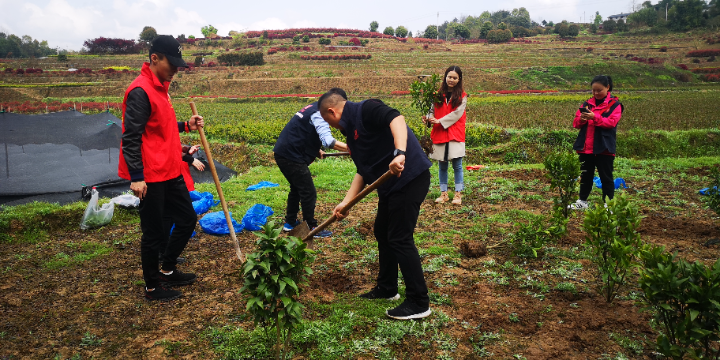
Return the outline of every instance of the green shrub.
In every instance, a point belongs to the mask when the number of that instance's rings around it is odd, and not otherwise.
[[[642,300],[647,309],[653,310],[657,322],[662,325],[662,330],[656,341],[657,351],[669,358],[680,360],[685,358],[698,359],[720,359],[720,302],[720,260],[716,261],[712,267],[707,267],[699,262],[689,263],[685,260],[677,258],[677,253],[671,254],[664,252],[664,247],[654,246],[643,251],[641,256],[644,267],[640,272],[639,284],[644,294]]]
[[[239,65],[240,66],[246,65],[248,66],[261,65],[265,64],[262,52],[248,53],[232,52],[230,53],[226,53],[218,56],[218,61],[221,63],[226,63],[231,66]]]
[[[68,61],[68,58],[67,53],[68,52],[62,51],[58,54],[57,59],[59,61]]]
[[[568,152],[554,152],[547,156],[543,163],[547,172],[546,176],[550,179],[550,188],[555,191],[553,197],[554,211],[559,212],[566,220],[569,215],[569,211],[568,207],[577,195],[579,188],[577,179],[580,175],[580,163],[576,154]]]
[[[308,265],[314,260],[313,252],[306,248],[306,244],[294,237],[280,237],[280,228],[275,226],[275,222],[268,222],[258,234],[259,238],[256,243],[257,250],[249,255],[243,267],[244,284],[241,290],[248,298],[246,309],[254,318],[256,324],[269,325],[276,328],[276,358],[283,359],[289,354],[289,342],[291,338],[292,331],[302,319],[302,306],[298,300],[300,291],[299,286],[307,282],[307,276],[313,272]]]
[[[202,56],[196,56],[194,60],[194,63],[195,67],[198,67],[202,65]]]
[[[561,235],[565,233],[565,228],[564,223],[561,225],[555,224],[544,217],[540,217],[527,223],[514,223],[518,229],[512,236],[513,255],[520,257],[538,258],[538,251],[542,249],[549,242],[557,240]]]
[[[586,240],[585,245],[589,248],[592,261],[598,266],[602,281],[602,292],[607,302],[612,302],[617,295],[620,288],[625,285],[627,275],[631,268],[637,266],[637,258],[640,252],[642,242],[637,231],[641,221],[637,206],[631,203],[625,193],[620,193],[607,203],[607,207],[597,205],[594,209],[586,210],[583,229],[586,233]]]
[[[310,37],[308,35],[304,35],[302,38],[302,42],[307,43],[310,41]]]
[[[319,40],[319,44],[322,45],[330,45],[331,43],[331,39],[329,38],[320,38]]]
[[[489,43],[501,43],[508,42],[513,36],[512,32],[507,29],[500,29],[496,30],[491,30],[487,32],[486,38]]]

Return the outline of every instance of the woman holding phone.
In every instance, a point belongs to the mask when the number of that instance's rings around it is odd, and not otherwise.
[[[572,148],[578,152],[581,165],[581,179],[579,199],[568,207],[572,209],[585,210],[589,205],[587,200],[593,185],[594,172],[596,168],[602,184],[603,200],[614,198],[613,166],[615,157],[617,125],[621,118],[624,107],[617,97],[610,95],[613,88],[611,76],[599,75],[592,79],[591,86],[593,97],[584,102],[576,112],[573,124],[575,128],[580,129],[578,136]]]

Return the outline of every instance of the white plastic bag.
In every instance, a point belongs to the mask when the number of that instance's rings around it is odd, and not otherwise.
[[[118,196],[111,199],[111,202],[116,204],[121,207],[126,208],[131,208],[138,207],[140,202],[139,198],[133,195],[129,194],[124,194],[119,196]]]
[[[80,226],[82,230],[98,227],[108,224],[112,218],[114,210],[114,202],[110,202],[101,206],[98,209],[99,194],[97,190],[93,187],[91,198],[86,209],[82,220]]]

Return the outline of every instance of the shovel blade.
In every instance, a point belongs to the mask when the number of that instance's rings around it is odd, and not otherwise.
[[[288,232],[288,236],[292,236],[295,237],[302,239],[307,236],[310,232],[310,230],[308,226],[306,221],[303,221],[303,222],[296,226],[290,231]]]

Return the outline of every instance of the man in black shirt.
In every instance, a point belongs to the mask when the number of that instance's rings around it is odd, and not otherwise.
[[[346,217],[341,211],[367,184],[371,184],[388,170],[397,175],[378,187],[378,206],[374,229],[378,245],[380,267],[376,286],[368,292],[359,296],[364,298],[396,300],[400,298],[397,287],[397,270],[399,265],[406,285],[406,299],[397,307],[386,312],[389,317],[404,320],[428,317],[430,313],[428,292],[413,235],[420,209],[429,189],[431,165],[414,134],[406,125],[404,117],[395,109],[389,107],[379,100],[372,99],[356,103],[345,100],[338,94],[326,93],[320,98],[318,105],[322,116],[330,125],[341,130],[346,137],[351,156],[357,168],[357,172],[344,199],[334,210],[334,215],[339,219]]]

